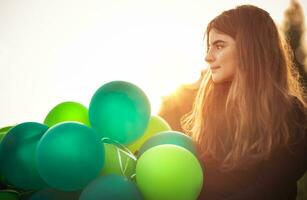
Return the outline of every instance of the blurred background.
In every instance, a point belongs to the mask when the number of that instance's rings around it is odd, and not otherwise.
[[[204,61],[205,45],[203,39],[204,31],[208,22],[222,11],[243,4],[252,4],[260,7],[268,11],[276,22],[288,36],[296,54],[296,63],[302,75],[302,81],[306,86],[306,75],[304,76],[304,64],[306,60],[303,44],[307,44],[307,37],[303,34],[306,29],[304,22],[304,14],[307,10],[307,4],[306,0],[297,1],[281,0],[277,2],[264,0],[236,1],[221,0],[216,3],[205,0],[182,1],[168,0],[115,0],[111,1],[103,0],[90,0],[86,1],[76,0],[29,0],[25,1],[11,0],[0,0],[0,89],[1,93],[0,104],[0,127],[11,125],[27,121],[34,121],[41,122],[52,107],[63,101],[74,101],[79,102],[88,107],[91,98],[95,91],[104,83],[115,80],[123,80],[131,82],[142,88],[150,99],[153,114],[158,113],[162,100],[177,93],[183,83],[193,83],[199,78],[201,70],[207,68]]]

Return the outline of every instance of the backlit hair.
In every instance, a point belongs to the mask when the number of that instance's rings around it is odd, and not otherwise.
[[[292,109],[294,96],[303,106],[303,111],[306,112],[306,98],[302,96],[303,92],[298,82],[298,76],[293,67],[291,52],[287,42],[283,39],[269,13],[257,7],[249,5],[243,5],[224,12],[212,20],[208,25],[206,33],[207,43],[210,30],[214,29],[235,39],[238,58],[238,65],[233,80],[229,82],[218,84],[212,82],[210,69],[203,79],[191,113],[183,118],[182,123],[186,132],[191,135],[199,150],[199,156],[207,162],[218,161],[222,163],[221,168],[225,170],[229,170],[239,167],[245,167],[251,164],[268,158],[273,150],[281,145],[288,145],[290,138],[290,114]]]

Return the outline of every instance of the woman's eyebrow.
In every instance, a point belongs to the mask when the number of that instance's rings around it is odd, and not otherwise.
[[[219,43],[225,43],[227,42],[222,40],[218,39],[220,40],[216,40],[210,45],[215,45]]]

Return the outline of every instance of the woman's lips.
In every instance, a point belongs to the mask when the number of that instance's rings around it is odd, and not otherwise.
[[[213,73],[214,72],[220,68],[220,66],[216,66],[214,67],[210,67],[210,69]]]

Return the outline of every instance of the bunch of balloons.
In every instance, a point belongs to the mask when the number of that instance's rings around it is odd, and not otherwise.
[[[51,109],[45,118],[43,123],[33,122],[26,122],[0,129],[0,199],[10,199],[15,200],[26,194],[28,199],[33,200],[43,199],[62,200],[70,199],[91,200],[105,199],[162,200],[176,199],[181,200],[196,200],[203,185],[203,175],[201,166],[196,157],[196,152],[191,138],[182,133],[173,131],[165,120],[158,116],[151,115],[150,103],[144,92],[134,84],[123,81],[112,81],[101,86],[91,98],[89,108],[77,102],[62,102]]]

